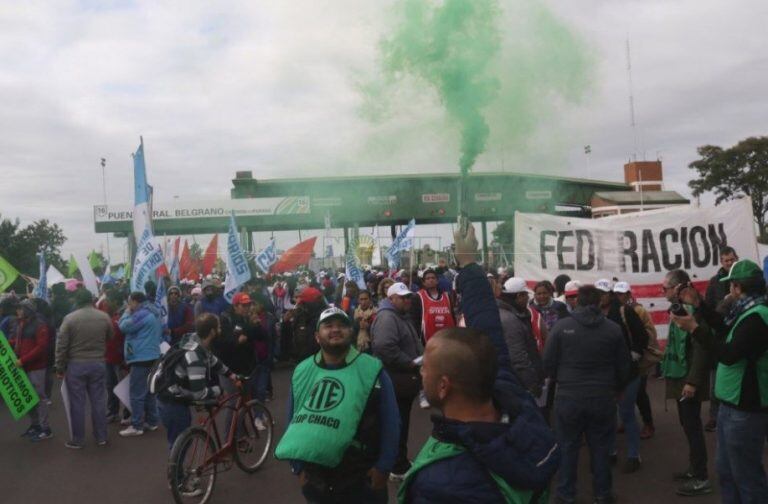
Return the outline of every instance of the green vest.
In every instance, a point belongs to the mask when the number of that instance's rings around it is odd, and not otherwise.
[[[715,386],[715,396],[719,399],[734,405],[738,405],[741,399],[742,383],[747,363],[745,358],[731,365],[718,363]],[[761,407],[768,407],[768,351],[756,360],[756,368],[760,397]],[[729,333],[726,342],[731,342],[735,330],[746,317],[754,313],[758,313],[768,327],[768,305],[756,305],[739,316]],[[764,336],[768,338],[768,331]]]
[[[672,322],[670,322],[667,344],[663,359],[661,365],[662,369],[662,373],[665,378],[676,379],[684,378],[689,373],[689,364],[687,360],[686,352],[688,339],[688,333]],[[694,312],[691,306],[685,305],[686,310],[690,313]]]
[[[403,482],[398,491],[398,503],[405,504],[407,496],[407,490],[419,470],[433,463],[462,454],[466,451],[464,447],[451,443],[443,442],[439,441],[433,437],[430,437],[414,460],[410,469],[406,474]],[[489,471],[490,475],[495,482],[504,498],[506,503],[513,504],[530,504],[533,496],[533,491],[523,491],[514,489],[502,478],[494,473]],[[539,502],[547,502],[549,496],[543,495]]]
[[[332,468],[339,465],[348,447],[352,444],[369,397],[377,381],[382,368],[382,362],[369,355],[360,353],[354,348],[350,348],[344,368],[326,369],[320,366],[321,352],[306,359],[297,366],[292,377],[292,386],[294,413],[291,422],[275,451],[275,458],[280,459],[300,460]]]

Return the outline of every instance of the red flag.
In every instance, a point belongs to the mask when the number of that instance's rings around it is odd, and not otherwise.
[[[203,267],[202,265],[203,274],[207,276],[207,275],[211,274],[215,265],[218,253],[218,234],[215,234],[212,239],[204,255],[203,260]]]
[[[271,267],[271,272],[276,273],[291,271],[295,270],[299,265],[307,265],[312,258],[315,244],[317,237],[313,237],[300,243],[283,253],[279,260]]]
[[[189,272],[192,264],[187,241],[185,240],[179,264],[179,273],[180,279],[188,279]]]
[[[190,267],[186,278],[193,281],[197,282],[200,277],[200,272],[202,268],[202,261],[198,260],[190,259]]]

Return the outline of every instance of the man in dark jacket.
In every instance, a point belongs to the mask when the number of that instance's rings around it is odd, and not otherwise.
[[[729,246],[726,246],[720,249],[720,267],[716,273],[709,281],[705,296],[706,305],[724,315],[728,313],[729,307],[727,303],[723,305],[721,304],[729,293],[729,282],[721,280],[726,278],[733,264],[739,260],[738,256],[734,248]]]
[[[181,291],[178,286],[171,286],[168,290],[168,328],[170,331],[171,339],[170,344],[173,346],[177,344],[185,334],[195,331],[195,323],[193,309],[189,304],[182,300]]]
[[[401,420],[399,451],[395,465],[392,470],[391,479],[399,481],[410,468],[407,445],[412,404],[421,387],[418,360],[423,352],[423,346],[415,327],[408,316],[412,294],[404,283],[394,283],[387,291],[387,298],[380,303],[376,318],[371,327],[373,355],[381,360],[393,383]]]
[[[681,295],[689,305],[696,307],[696,314],[704,318],[715,334],[698,324],[696,318],[689,316],[681,317],[673,316],[673,321],[715,355],[719,362],[714,392],[721,401],[718,419],[717,468],[719,476],[723,503],[768,503],[768,485],[763,462],[763,450],[768,432],[768,308],[766,304],[766,287],[762,272],[756,264],[748,260],[742,260],[735,263],[727,276],[721,280],[729,283],[729,292],[736,301],[731,312],[725,318],[701,299],[695,289],[687,288]]]
[[[536,398],[541,394],[544,381],[544,377],[541,359],[532,330],[531,314],[528,307],[529,294],[525,281],[520,278],[512,277],[505,282],[502,288],[500,297],[497,301],[505,342],[508,348],[512,369],[525,388]]]
[[[670,323],[666,349],[662,363],[662,372],[665,378],[665,398],[674,400],[678,410],[679,419],[689,445],[689,469],[674,475],[675,479],[683,482],[677,493],[681,495],[692,496],[708,494],[714,492],[708,478],[707,453],[701,416],[702,402],[709,400],[710,389],[709,384],[710,357],[703,346],[687,332],[675,324]],[[666,275],[662,289],[669,303],[681,303],[680,292],[691,287],[691,279],[684,270],[673,270]],[[709,330],[700,314],[695,314],[700,330]],[[689,313],[693,312],[693,307],[686,305],[682,307]]]
[[[547,486],[559,463],[559,451],[552,435],[538,411],[532,398],[522,387],[510,367],[509,353],[504,342],[501,323],[490,286],[481,267],[475,263],[477,246],[472,227],[466,237],[456,235],[456,259],[462,267],[457,280],[457,291],[461,294],[463,312],[468,328],[447,329],[435,335],[429,343],[422,373],[427,399],[444,414],[432,417],[433,425],[432,436],[420,452],[400,489],[398,501],[417,504],[441,504],[515,502],[542,502],[545,497],[539,493]],[[536,484],[522,476],[521,467],[528,467],[538,478]]]
[[[555,405],[556,431],[563,450],[563,457],[556,497],[563,503],[575,503],[578,459],[582,436],[586,437],[590,453],[595,501],[601,504],[614,502],[610,457],[616,422],[616,397],[630,374],[630,355],[619,325],[605,318],[599,307],[602,292],[593,286],[582,286],[578,294],[578,306],[569,317],[556,323],[546,342],[543,361],[546,373],[557,382]]]

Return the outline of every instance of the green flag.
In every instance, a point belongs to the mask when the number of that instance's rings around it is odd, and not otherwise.
[[[88,256],[88,260],[90,267],[91,265],[91,269],[95,270],[101,268],[103,265],[102,261],[100,257],[94,249]]]
[[[126,281],[130,279],[132,274],[132,265],[131,261],[126,261],[125,266],[124,277],[123,277]]]
[[[0,255],[0,292],[4,291],[13,284],[19,274],[17,270]]]
[[[74,257],[75,256],[71,254],[68,263],[68,271],[67,276],[70,278],[74,278],[75,273],[79,270],[77,263]]]
[[[27,414],[31,408],[39,402],[39,398],[24,371],[16,366],[15,363],[17,358],[2,331],[0,331],[0,395],[8,406],[14,419],[17,420]]]

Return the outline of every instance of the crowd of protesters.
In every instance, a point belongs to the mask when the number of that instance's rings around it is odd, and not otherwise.
[[[307,449],[307,438],[323,431],[291,421],[277,452],[300,477],[303,493],[309,502],[386,502],[386,479],[402,482],[399,498],[405,502],[545,502],[550,493],[557,502],[575,502],[579,453],[583,438],[588,446],[595,503],[615,502],[611,466],[618,463],[617,436],[624,436],[621,470],[628,475],[642,470],[641,441],[656,435],[647,384],[650,375],[665,379],[665,398],[674,400],[689,453],[689,466],[673,476],[681,482],[677,494],[692,496],[712,493],[704,432],[717,430],[717,469],[724,502],[768,502],[768,485],[761,458],[768,431],[768,313],[762,270],[727,246],[721,251],[721,268],[711,280],[705,296],[699,295],[684,270],[669,271],[658,295],[670,301],[671,319],[666,349],[661,351],[650,312],[634,300],[631,285],[617,278],[587,282],[565,276],[530,283],[506,269],[485,272],[475,259],[476,242],[457,236],[455,262],[397,271],[365,268],[364,288],[334,269],[305,270],[251,279],[228,303],[223,294],[223,280],[215,276],[168,287],[167,324],[162,322],[153,281],[145,285],[145,292],[129,292],[123,283],[104,285],[98,298],[83,288],[68,293],[61,284],[52,287],[50,302],[5,295],[1,302],[0,325],[41,400],[29,413],[30,427],[21,435],[37,443],[53,437],[47,414],[54,375],[66,380],[72,433],[65,446],[76,450],[85,447],[85,411],[89,401],[96,446],[107,445],[107,423],[121,422],[120,436],[133,437],[165,425],[169,444],[191,423],[189,408],[174,398],[204,399],[235,390],[237,375],[247,375],[253,397],[267,402],[275,396],[271,375],[276,362],[298,364],[289,392],[290,419],[300,418],[309,392],[303,384],[333,376],[348,381],[350,368],[357,373],[348,386],[351,403],[343,406],[359,422],[331,437],[326,447]],[[166,345],[188,351],[184,365],[178,368],[179,385],[158,399],[148,388],[147,376]],[[409,427],[412,404],[439,409],[432,436],[416,460],[409,459]],[[114,386],[128,375],[130,414],[114,393]],[[702,403],[712,399],[707,423],[701,422]],[[515,440],[522,435],[533,438],[525,452]],[[557,484],[548,486],[556,468]]]

